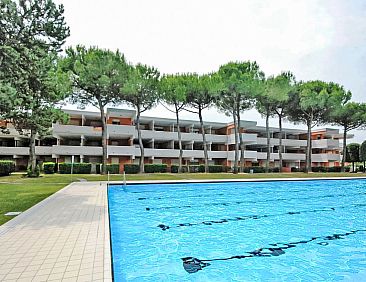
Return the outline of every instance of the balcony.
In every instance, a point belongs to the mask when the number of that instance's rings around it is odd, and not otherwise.
[[[244,158],[247,159],[254,161],[258,160],[257,159],[257,156],[258,152],[256,151],[249,151],[245,150],[244,153]],[[233,161],[235,158],[235,151],[229,151],[227,157],[229,161]],[[241,152],[239,149],[239,159],[240,161]]]
[[[307,140],[290,139],[282,139],[282,142],[283,146],[294,147],[298,148],[302,147],[306,147],[307,145]]]
[[[340,161],[340,155],[336,154],[313,154],[312,157],[312,162],[323,162],[336,161]]]
[[[102,128],[100,127],[85,126],[67,125],[53,124],[53,134],[57,136],[64,137],[75,136],[96,137],[102,137]],[[119,125],[107,125],[107,132],[108,136],[117,137],[130,137],[135,136],[135,126]],[[137,132],[136,135],[137,137]]]
[[[28,156],[29,154],[29,147],[0,147],[0,155],[12,156],[16,155],[23,156]],[[36,155],[52,155],[52,147],[44,146],[36,146],[35,151],[36,149]]]
[[[304,147],[307,145],[307,141],[306,140],[290,139],[282,139],[282,145],[285,146],[291,147],[295,147],[299,148],[300,147]],[[257,138],[257,144],[260,145],[267,145],[267,138],[259,137],[261,138]],[[279,144],[279,139],[277,138],[270,138],[270,143],[273,147],[274,145],[278,146]]]
[[[244,143],[247,144],[256,144],[257,142],[257,134],[242,133],[242,138]],[[235,138],[234,134],[232,134],[228,136],[228,144],[235,144]]]
[[[304,161],[306,157],[305,154],[293,153],[283,153],[282,156],[283,160],[288,161]],[[279,154],[276,154],[276,159],[279,159]]]
[[[312,143],[312,148],[333,149],[339,149],[340,147],[339,140],[333,139],[321,139],[319,140],[313,140]]]
[[[137,130],[136,132],[135,126],[123,125],[109,125],[111,124],[107,125],[107,132],[109,137],[132,137],[137,136]]]
[[[108,146],[108,155],[111,156],[117,155],[118,156],[134,156],[136,151],[138,150],[139,152],[139,149],[134,147],[135,146]]]
[[[215,143],[219,143],[226,144],[227,140],[227,136],[225,135],[207,134],[207,132],[205,136],[207,142]],[[203,138],[201,133],[182,133],[182,141],[191,141],[202,142]]]
[[[54,135],[62,137],[79,136],[83,135],[89,137],[101,137],[102,135],[102,131],[101,127],[82,126],[70,125],[53,124],[53,133]]]
[[[96,146],[62,146],[54,145],[52,148],[52,153],[55,155],[82,155],[97,156],[101,156],[102,154],[102,147]]]
[[[282,159],[285,161],[300,161],[305,160],[305,154],[291,153],[282,153]],[[263,152],[258,152],[258,159],[263,160],[267,159],[267,153]],[[277,153],[271,153],[271,161],[278,160],[279,160],[279,154]]]
[[[145,156],[145,157],[166,158],[178,158],[179,156],[179,150],[175,149],[159,149],[145,148],[144,152]],[[204,151],[202,150],[183,150],[183,157],[186,158],[204,158]],[[208,151],[208,156],[210,159],[215,158],[227,158],[227,151]],[[138,147],[136,147],[135,150],[135,154],[138,158],[140,155],[140,151]]]

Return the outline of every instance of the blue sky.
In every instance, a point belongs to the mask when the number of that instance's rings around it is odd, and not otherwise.
[[[267,76],[287,70],[293,71],[298,80],[313,80],[318,79],[337,82],[353,92],[353,100],[366,103],[366,1],[352,0],[348,1],[334,0],[256,0],[227,0],[223,1],[211,0],[149,0],[106,0],[102,1],[92,0],[56,0],[65,5],[65,17],[71,29],[71,35],[65,46],[80,44],[121,50],[132,63],[142,62],[157,67],[162,73],[193,72],[203,73],[217,70],[219,66],[231,60],[256,60]],[[211,121],[230,121],[228,118],[212,109],[205,112],[205,119]],[[254,109],[243,114],[244,119],[257,120],[259,125],[264,125],[264,121]],[[159,107],[145,114],[173,117],[169,112]],[[355,141],[362,142],[366,137],[365,131],[355,131]],[[191,113],[185,112],[182,118],[197,118]],[[270,124],[276,125],[277,121],[273,119]],[[295,126],[304,128],[303,124]]]

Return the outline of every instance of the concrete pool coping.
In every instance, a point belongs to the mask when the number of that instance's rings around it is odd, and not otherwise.
[[[112,263],[107,189],[107,184],[124,184],[120,181],[76,182],[68,185],[11,220],[0,227],[0,281],[112,281]],[[256,179],[212,179],[190,180],[166,180],[126,181],[127,185],[146,184],[202,183],[239,182],[297,181],[328,180],[347,180],[366,179],[366,177],[327,177],[321,178],[316,177],[312,178],[278,178]]]
[[[167,184],[182,183],[180,184],[189,183],[209,183],[232,182],[259,182],[282,181],[303,181],[326,180],[343,180],[362,179],[366,179],[366,176],[356,176],[354,177],[319,177],[297,178],[251,178],[243,179],[245,178],[229,179],[193,179],[171,180],[126,180],[126,184],[134,185],[139,184]],[[124,185],[123,181],[103,181],[111,185]]]

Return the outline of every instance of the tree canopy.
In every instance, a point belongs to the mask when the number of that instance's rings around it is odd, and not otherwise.
[[[135,108],[137,112],[136,125],[138,133],[138,137],[140,150],[140,159],[139,163],[140,169],[140,173],[144,173],[144,148],[142,140],[140,125],[140,114],[154,107],[158,101],[159,95],[159,83],[160,73],[156,68],[141,64],[137,64],[133,69],[126,84],[122,89],[123,94],[120,98],[122,102],[125,101],[134,108]]]
[[[109,104],[117,104],[121,95],[121,90],[126,83],[131,68],[126,61],[124,55],[118,51],[114,52],[96,47],[87,48],[79,45],[75,48],[68,48],[66,51],[66,56],[60,61],[59,68],[70,77],[73,89],[70,99],[72,103],[77,104],[80,108],[84,108],[89,105],[96,107],[100,112],[102,124],[102,145],[103,149],[102,164],[102,173],[106,174],[107,148],[107,129],[105,111],[105,107]]]
[[[22,132],[26,129],[30,131],[30,149],[29,154],[30,176],[37,176],[36,169],[35,142],[36,136],[45,134],[55,120],[62,118],[62,113],[56,110],[57,106],[65,97],[68,83],[64,76],[56,71],[57,54],[69,35],[69,30],[63,16],[63,5],[56,6],[52,0],[24,1],[1,0],[0,5],[0,85],[1,93],[0,100],[1,104],[0,109],[3,118],[11,120],[17,129]]]

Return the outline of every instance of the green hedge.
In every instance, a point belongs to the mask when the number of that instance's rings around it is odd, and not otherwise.
[[[73,166],[73,174],[90,174],[92,165],[91,163],[74,163]],[[59,169],[58,169],[60,174],[70,174],[71,172],[72,163],[59,163]]]
[[[139,171],[139,165],[137,164],[124,164],[124,172],[127,174],[137,174]]]
[[[340,166],[332,167],[326,167],[321,166],[317,167],[312,167],[312,172],[341,172],[341,168]]]
[[[327,167],[319,166],[321,167],[312,167],[312,172],[341,172],[341,166]],[[300,168],[292,167],[291,170],[291,172],[305,172],[305,168],[304,167]],[[345,171],[348,172],[350,171],[350,167],[345,167]]]
[[[208,168],[209,172],[212,173],[220,173],[224,172],[224,167],[221,165],[209,165]]]
[[[272,173],[279,173],[280,172],[280,168],[278,167],[271,167],[273,168],[269,168],[269,172]]]
[[[332,167],[328,167],[327,169],[327,172],[341,172],[341,166],[336,166]]]
[[[182,166],[182,173],[185,173],[189,171],[191,173],[201,173],[205,172],[205,166],[203,165],[192,165],[188,166]],[[208,169],[209,171],[209,173],[217,173],[228,172],[230,169],[230,167],[219,165],[209,165]],[[178,173],[178,165],[171,165],[171,172],[174,173]]]
[[[11,173],[15,171],[15,163],[13,161],[7,160],[0,160],[0,176],[7,176],[11,174]]]
[[[107,169],[107,173],[109,172],[111,174],[119,174],[120,170],[119,172],[119,164],[107,164],[106,169]]]
[[[188,170],[191,173],[204,173],[205,171],[205,166],[203,165],[189,165]]]
[[[167,165],[165,164],[145,164],[144,169],[145,167],[145,173],[163,173],[167,172]]]
[[[254,166],[250,167],[244,167],[244,170],[242,170],[246,173],[250,173],[251,170],[253,170],[253,173],[263,173],[265,172],[265,168],[263,167],[257,166]]]
[[[43,165],[43,170],[45,174],[53,174],[55,172],[55,168],[56,166],[54,162],[44,162]]]
[[[178,170],[179,166],[177,165],[171,165],[171,173],[178,173]],[[188,167],[186,166],[182,166],[182,173],[184,173],[188,172]]]

